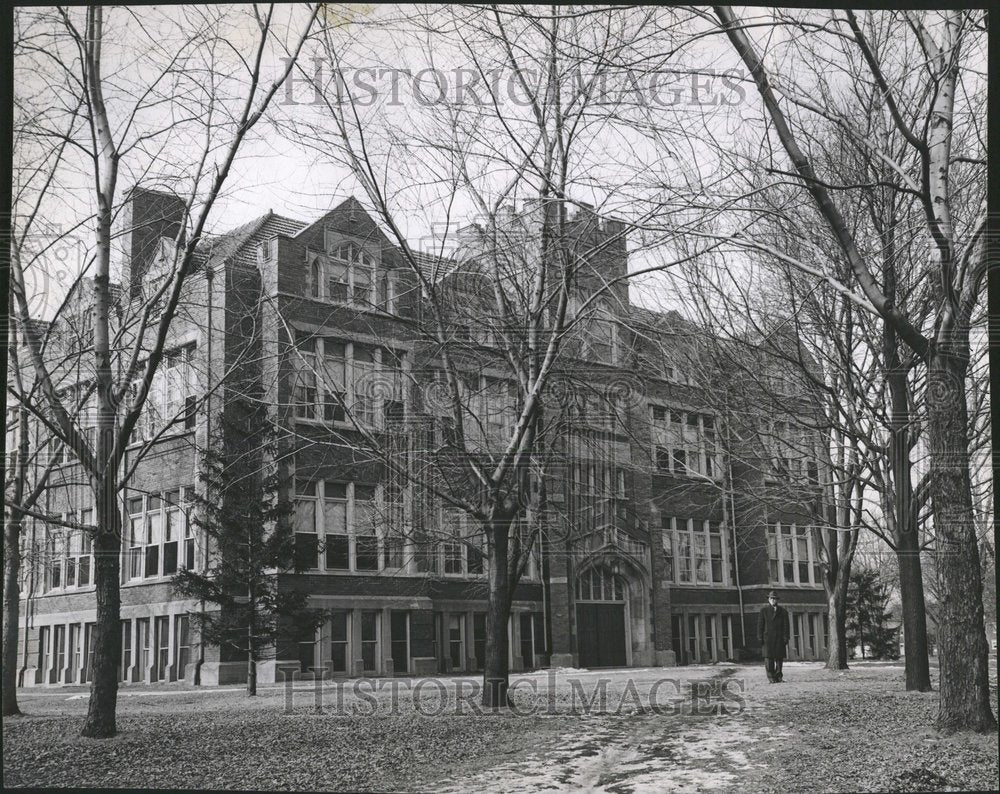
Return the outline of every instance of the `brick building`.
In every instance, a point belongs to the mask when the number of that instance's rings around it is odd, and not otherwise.
[[[278,645],[259,671],[259,681],[280,680],[281,667],[349,676],[481,671],[485,652],[485,574],[466,516],[380,463],[386,453],[448,475],[439,458],[428,463],[429,450],[447,449],[452,426],[436,402],[438,347],[418,331],[426,307],[412,270],[360,204],[351,198],[310,224],[270,213],[203,245],[171,331],[165,359],[130,451],[144,449],[123,496],[121,681],[132,684],[184,680],[210,685],[243,680],[246,664],[235,653],[199,642],[190,616],[205,605],[177,597],[170,579],[182,566],[204,570],[211,554],[188,514],[205,448],[227,443],[218,418],[236,393],[264,399],[283,435],[274,464],[293,503],[297,573],[277,573],[281,587],[301,589],[330,616],[313,636]],[[654,313],[629,303],[624,227],[582,208],[566,219],[571,239],[590,250],[576,311],[594,284],[617,279],[566,343],[557,381],[562,395],[548,425],[545,509],[523,520],[539,522],[540,538],[514,595],[509,632],[512,670],[552,666],[649,666],[746,659],[757,657],[756,617],[769,589],[778,589],[792,617],[790,659],[824,658],[826,618],[819,557],[808,528],[823,501],[821,453],[803,430],[770,414],[746,384],[733,383],[717,351],[705,353],[705,336],[674,313]],[[93,563],[86,534],[38,521],[26,525],[19,679],[23,687],[87,682],[94,616]],[[426,260],[425,276],[452,285],[455,354],[467,372],[463,387],[481,411],[477,438],[484,455],[510,430],[511,392],[475,299],[484,254],[481,228],[462,230],[460,257]],[[184,207],[167,194],[135,189],[124,217],[119,321],[123,328],[163,282]],[[74,464],[57,465],[38,511],[86,523],[93,507]],[[511,274],[517,273],[516,256],[534,256],[538,206],[508,212]],[[50,329],[51,350],[86,351],[87,321],[77,290],[66,322]],[[84,373],[66,369],[66,393],[87,383]]]

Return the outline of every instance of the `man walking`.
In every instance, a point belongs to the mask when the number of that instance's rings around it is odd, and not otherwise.
[[[764,658],[768,681],[772,683],[781,682],[783,678],[782,671],[782,664],[784,659],[789,638],[789,620],[787,611],[777,603],[779,599],[773,590],[768,593],[768,603],[761,611],[758,623],[758,638],[760,642]]]

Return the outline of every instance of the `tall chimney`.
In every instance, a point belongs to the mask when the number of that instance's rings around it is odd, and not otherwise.
[[[185,202],[173,193],[135,186],[128,192],[125,204],[119,214],[119,229],[116,245],[122,252],[121,267],[121,284],[127,287],[130,299],[138,295],[150,262],[155,255],[161,238],[176,239],[185,219]]]

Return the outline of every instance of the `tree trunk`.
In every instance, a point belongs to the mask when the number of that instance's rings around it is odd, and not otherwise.
[[[944,730],[996,731],[997,723],[991,710],[987,663],[988,649],[984,625],[979,551],[973,517],[967,431],[967,408],[964,389],[968,342],[954,339],[955,332],[943,327],[939,332],[938,346],[928,366],[927,415],[931,470],[931,495],[936,535],[936,555],[939,603],[938,634],[940,672],[939,727]]]
[[[251,651],[248,655],[247,684],[247,692],[248,696],[257,696],[257,663],[254,655]]]
[[[827,595],[828,601],[828,614],[829,636],[827,640],[828,656],[825,668],[833,670],[848,670],[848,654],[846,634],[846,611],[847,593],[850,569],[844,570],[841,562],[842,567],[834,587]]]
[[[2,707],[2,716],[21,714],[17,701],[17,657],[19,626],[19,601],[20,546],[21,524],[19,512],[11,506],[11,518],[5,525],[4,546],[3,634]]]
[[[919,553],[919,542],[915,532],[903,532],[896,540],[896,552],[899,570],[900,595],[905,642],[904,657],[906,690],[931,691],[928,655],[928,643],[922,569]]]
[[[116,734],[116,708],[121,647],[120,620],[120,581],[121,521],[118,509],[114,480],[109,476],[101,485],[97,502],[97,529],[94,545],[96,600],[96,618],[93,661],[93,679],[86,721],[81,732],[83,736],[98,738],[112,737]]]
[[[510,605],[508,566],[508,527],[502,522],[495,522],[491,528],[492,541],[489,545],[488,598],[486,624],[486,641],[482,706],[494,709],[508,707],[509,667],[509,645],[508,628]]]
[[[925,603],[916,510],[913,501],[910,454],[911,450],[911,399],[906,370],[900,359],[896,329],[891,322],[882,320],[882,338],[885,374],[890,400],[890,429],[889,448],[892,491],[892,517],[893,537],[899,570],[900,595],[905,643],[904,665],[906,690],[931,691],[928,656]],[[896,263],[896,219],[890,202],[890,221],[882,234],[885,257],[883,263],[883,286],[888,301],[895,302],[897,290]]]

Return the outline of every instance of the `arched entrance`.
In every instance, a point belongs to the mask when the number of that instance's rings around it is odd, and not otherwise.
[[[588,569],[578,576],[576,582],[576,629],[579,663],[582,667],[622,667],[627,665],[626,601],[627,584],[623,578],[604,566],[596,566]]]

